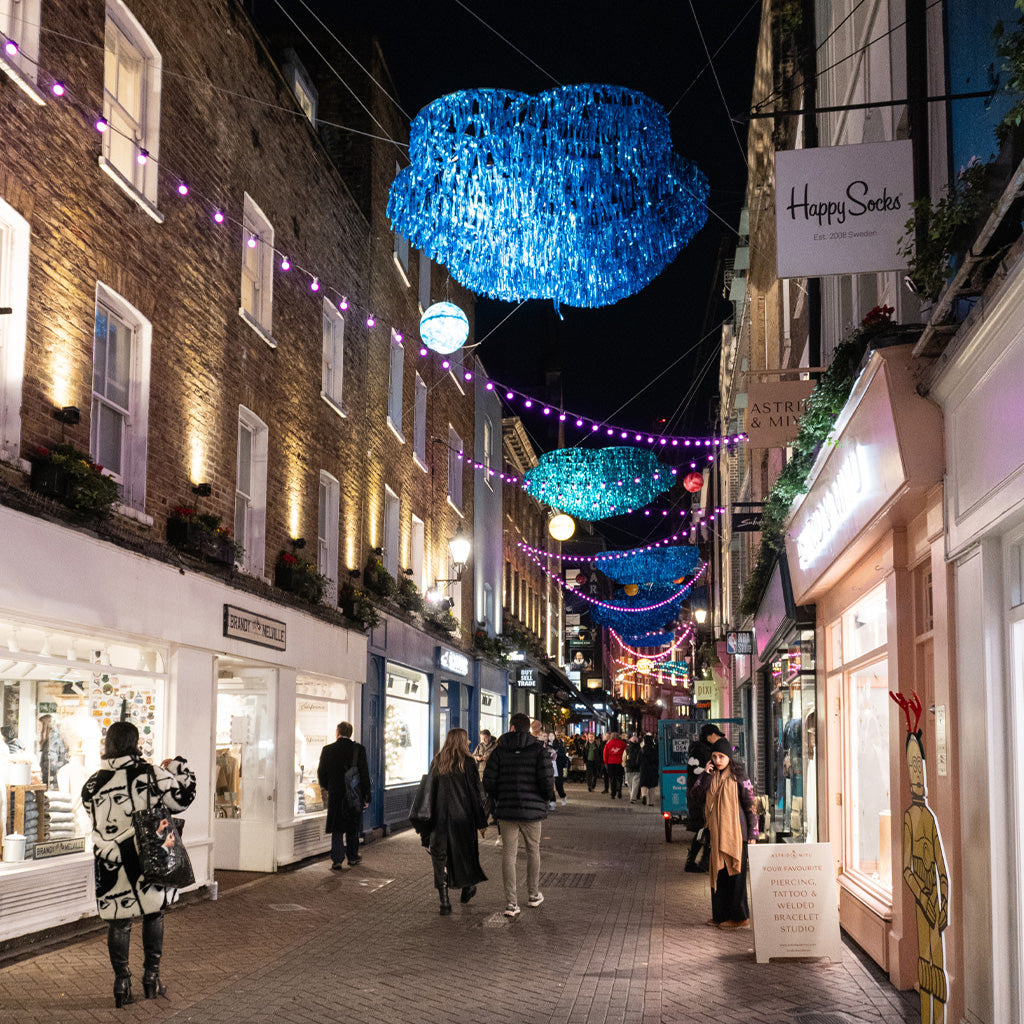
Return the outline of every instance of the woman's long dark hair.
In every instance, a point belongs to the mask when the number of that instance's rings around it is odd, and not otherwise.
[[[466,759],[471,757],[470,751],[469,738],[466,730],[459,728],[451,728],[448,733],[443,746],[437,755],[435,761],[437,774],[453,774],[458,771],[463,771]]]
[[[138,754],[139,740],[139,733],[137,727],[130,722],[118,721],[110,725],[106,735],[104,747],[104,757],[109,759]]]

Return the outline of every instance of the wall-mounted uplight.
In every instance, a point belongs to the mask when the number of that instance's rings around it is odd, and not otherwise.
[[[53,411],[54,418],[63,424],[68,425],[76,425],[80,423],[81,417],[80,409],[75,406],[64,406]]]

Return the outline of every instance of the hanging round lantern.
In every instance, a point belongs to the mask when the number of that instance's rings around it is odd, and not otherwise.
[[[573,536],[575,529],[575,523],[571,516],[564,513],[559,513],[552,518],[549,523],[549,533],[552,538],[559,541],[564,541],[569,539]]]
[[[645,674],[651,674],[653,667],[653,662],[647,658],[641,658],[636,663],[636,671]]]
[[[424,311],[420,323],[420,336],[426,346],[439,354],[451,354],[463,346],[468,338],[469,328],[468,319],[464,311],[453,303],[443,301],[434,304]]]
[[[637,595],[639,591],[639,585],[635,583],[628,583],[623,586],[624,593],[628,596],[632,597]]]
[[[702,489],[704,482],[704,477],[700,472],[694,471],[689,473],[684,477],[683,484],[684,488],[690,492],[697,492]]]

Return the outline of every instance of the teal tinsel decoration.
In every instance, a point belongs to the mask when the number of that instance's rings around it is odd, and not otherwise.
[[[623,583],[636,583],[659,582],[680,579],[693,573],[699,564],[700,556],[697,546],[676,545],[648,550],[635,550],[627,552],[611,552],[596,556],[593,562],[594,567],[613,580]]]
[[[704,173],[674,152],[665,109],[644,94],[616,86],[583,84],[557,88],[534,96],[498,89],[466,90],[441,97],[419,112],[410,128],[410,164],[392,182],[387,212],[395,229],[447,269],[458,282],[478,293],[509,302],[544,297],[572,307],[596,307],[611,304],[642,289],[669,264],[706,222],[709,187]]]
[[[592,521],[644,507],[673,485],[675,469],[660,464],[652,452],[627,446],[601,449],[559,449],[540,456],[538,465],[524,473],[524,486],[532,496],[579,519]]]

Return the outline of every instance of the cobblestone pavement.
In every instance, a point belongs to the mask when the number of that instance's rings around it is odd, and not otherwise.
[[[849,944],[840,963],[813,960],[754,963],[751,931],[720,932],[705,925],[711,909],[707,877],[682,872],[688,834],[679,830],[668,845],[657,808],[618,803],[576,784],[545,823],[542,847],[542,907],[526,907],[525,860],[520,862],[521,917],[504,919],[500,859],[492,828],[481,845],[481,859],[489,878],[469,905],[456,902],[450,918],[438,915],[428,855],[409,831],[365,846],[361,865],[334,873],[325,859],[223,891],[219,900],[178,906],[167,915],[163,976],[170,998],[147,1001],[141,999],[141,928],[134,928],[132,958],[139,1002],[119,1012],[113,1009],[112,978],[102,931],[0,967],[0,1019],[6,1024],[71,1024],[112,1020],[210,1024],[288,1024],[408,1022],[421,1024],[492,1024],[509,1019],[528,1024],[741,1024],[858,1024],[920,1021],[915,993],[901,993]]]

